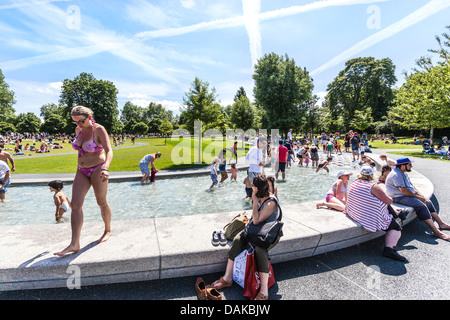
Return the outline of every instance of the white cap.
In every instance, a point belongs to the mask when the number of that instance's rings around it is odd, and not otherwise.
[[[343,175],[353,175],[353,173],[349,171],[343,170],[344,171],[339,171],[337,175],[337,178],[339,178]]]
[[[367,166],[366,167],[365,165],[361,167],[360,174],[364,175],[369,176],[373,174],[373,169],[371,167]]]

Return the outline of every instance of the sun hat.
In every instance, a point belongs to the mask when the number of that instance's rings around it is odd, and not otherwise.
[[[343,170],[344,171],[339,171],[337,175],[337,178],[339,178],[343,175],[353,175],[353,173],[349,171]]]
[[[403,158],[401,158],[397,159],[396,165],[400,165],[410,163],[412,162],[409,158],[405,157]]]
[[[367,166],[362,166],[360,172],[361,175],[370,176],[373,174],[373,169],[371,167]]]

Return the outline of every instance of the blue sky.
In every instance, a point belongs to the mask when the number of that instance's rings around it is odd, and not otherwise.
[[[438,46],[435,37],[449,30],[450,0],[279,0],[132,0],[123,1],[109,0],[72,1],[30,0],[0,0],[0,68],[16,97],[15,113],[32,112],[38,115],[40,107],[46,103],[58,103],[61,83],[64,79],[71,79],[83,72],[92,73],[96,78],[112,81],[118,89],[119,110],[127,100],[144,107],[150,102],[160,103],[178,115],[184,96],[196,76],[214,87],[222,106],[230,105],[237,89],[243,85],[249,97],[253,98],[253,64],[265,54],[272,52],[293,58],[298,66],[306,67],[314,80],[314,93],[324,97],[327,86],[344,67],[345,61],[355,57],[370,56],[380,59],[390,57],[396,66],[399,87],[405,79],[401,71],[410,71],[421,56],[430,55],[427,50]]]

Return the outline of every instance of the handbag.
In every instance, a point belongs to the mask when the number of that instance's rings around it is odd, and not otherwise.
[[[246,261],[245,276],[243,290],[243,296],[247,297],[252,300],[255,298],[259,291],[261,286],[260,274],[257,270],[256,262],[253,248],[247,251],[246,257],[247,257]],[[269,273],[268,288],[275,284],[275,280],[272,266],[269,261]]]
[[[277,238],[282,236],[282,228],[284,224],[281,220],[282,218],[282,211],[280,207],[276,198],[272,197],[264,202],[257,211],[260,211],[267,202],[267,201],[271,200],[275,201],[279,211],[279,215],[277,220],[270,222],[266,222],[256,225],[253,223],[253,219],[251,219],[242,232],[242,234],[247,240],[249,242],[255,246],[261,247],[267,249],[274,243]]]
[[[232,221],[223,227],[224,232],[227,239],[228,240],[233,240],[235,236],[241,232],[245,227],[249,221],[246,215],[246,211],[240,213],[232,219]]]

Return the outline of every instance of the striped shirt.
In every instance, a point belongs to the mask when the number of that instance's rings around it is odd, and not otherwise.
[[[344,212],[348,216],[361,224],[363,228],[371,232],[374,232],[378,230],[385,230],[389,227],[392,217],[389,213],[387,205],[375,196],[371,194],[371,190],[374,185],[374,183],[370,181],[364,181],[357,179],[350,186],[348,194],[346,206]]]

